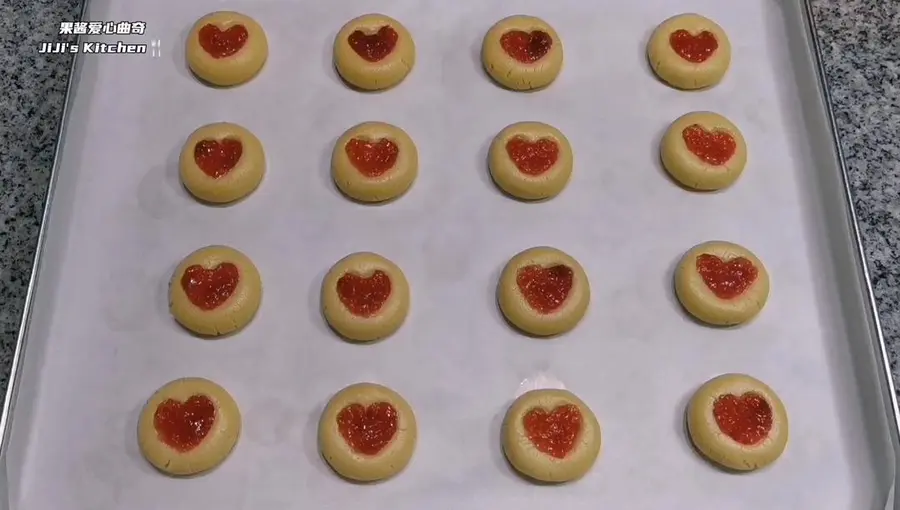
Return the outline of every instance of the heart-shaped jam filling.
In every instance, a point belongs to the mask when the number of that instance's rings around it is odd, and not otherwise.
[[[391,170],[397,162],[399,154],[399,146],[389,139],[380,139],[376,141],[360,138],[353,138],[345,145],[345,151],[351,163],[360,173],[369,178],[376,178]]]
[[[529,176],[538,176],[549,170],[556,163],[559,153],[559,146],[553,139],[545,138],[531,141],[522,136],[517,136],[510,139],[505,146],[508,155],[520,172]]]
[[[548,33],[538,30],[529,32],[518,30],[513,30],[503,34],[500,39],[500,44],[504,51],[511,57],[519,62],[526,64],[531,64],[541,59],[551,50],[553,43],[553,39]]]
[[[341,435],[347,443],[355,452],[365,455],[376,455],[386,447],[394,437],[398,428],[398,412],[389,402],[377,402],[366,406],[356,403],[344,407],[337,415],[337,424]]]
[[[184,272],[181,279],[182,288],[192,304],[205,311],[213,310],[227,301],[231,296],[237,287],[240,277],[238,267],[232,263],[224,262],[211,269],[207,269],[200,265],[189,266]]]
[[[564,265],[556,265],[548,267],[544,267],[537,265],[530,265],[517,270],[517,284],[520,291],[531,308],[541,314],[550,314],[562,306],[573,286],[574,276],[572,269]]]
[[[399,33],[389,26],[382,26],[378,31],[368,34],[360,30],[356,30],[348,36],[348,43],[355,53],[368,62],[373,63],[379,62],[389,55],[395,48],[399,38]]]
[[[210,139],[202,140],[195,145],[194,152],[194,159],[197,166],[208,176],[216,179],[228,174],[237,164],[241,158],[243,149],[241,141],[233,138],[227,138],[220,140],[216,140]]]
[[[523,418],[523,425],[528,438],[538,451],[558,459],[565,458],[573,449],[582,426],[583,417],[577,406],[570,404],[566,404],[557,407],[548,413],[545,409],[535,408],[529,411]]]
[[[216,418],[216,406],[206,395],[193,395],[183,402],[172,399],[167,399],[158,406],[154,415],[154,426],[157,432],[157,437],[168,446],[182,453],[189,451],[197,447],[205,438],[211,430]]]
[[[718,48],[718,42],[714,34],[708,31],[702,31],[695,35],[692,34],[686,30],[681,29],[673,32],[670,36],[670,45],[675,52],[683,59],[696,64],[702,63],[709,59],[715,52]]]
[[[248,39],[249,34],[245,26],[239,24],[233,25],[225,30],[221,30],[218,26],[211,24],[207,24],[200,29],[198,33],[199,44],[209,55],[216,59],[226,58],[235,54],[243,48]]]
[[[728,394],[722,395],[716,399],[713,405],[713,415],[720,430],[726,435],[740,444],[750,446],[758,444],[767,438],[772,428],[773,422],[773,412],[767,400],[760,394],[753,392],[747,392],[739,396]]]
[[[365,277],[349,272],[340,277],[337,282],[336,290],[341,301],[351,314],[363,318],[367,318],[376,314],[390,297],[392,288],[390,277],[384,272],[376,269],[370,276]]]
[[[727,300],[740,296],[744,292],[756,281],[759,271],[749,259],[742,257],[733,258],[726,262],[719,257],[711,254],[700,254],[696,260],[696,269],[706,285],[714,295],[720,299]]]
[[[731,159],[735,153],[737,144],[733,136],[725,130],[719,129],[708,131],[701,126],[695,124],[683,129],[682,136],[685,144],[689,151],[706,163],[715,166],[723,165]]]

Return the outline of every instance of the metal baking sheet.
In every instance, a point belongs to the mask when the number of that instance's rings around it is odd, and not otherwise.
[[[584,0],[423,1],[415,0],[256,1],[92,0],[85,20],[142,20],[163,54],[79,56],[42,244],[4,419],[5,492],[12,510],[379,508],[410,509],[586,508],[892,509],[897,447],[896,407],[824,92],[806,6],[801,0],[591,2]],[[134,435],[140,408],[152,392],[172,378],[206,376],[230,390],[243,410],[245,429],[236,451],[218,470],[199,478],[178,481],[158,474],[141,458]],[[696,386],[723,372],[746,372],[778,390],[790,413],[791,439],[785,455],[769,469],[742,477],[721,473],[693,453],[683,431],[683,407]],[[360,380],[384,383],[405,395],[417,413],[421,439],[409,469],[392,481],[374,486],[353,486],[334,477],[316,453],[315,426],[324,403],[337,389]],[[562,384],[586,400],[602,423],[604,450],[589,476],[561,487],[532,486],[510,473],[499,447],[502,414],[523,384]],[[257,319],[242,334],[216,341],[197,340],[176,326],[167,312],[166,286],[174,266],[190,251],[218,242],[248,253],[262,273],[266,293]],[[501,266],[518,251],[535,245],[554,245],[580,260],[591,280],[594,298],[585,320],[570,335],[551,341],[530,340],[510,330],[499,317],[493,294]],[[712,238],[739,242],[761,256],[772,276],[772,296],[760,318],[745,327],[725,331],[701,326],[685,317],[672,294],[672,269],[685,249]],[[395,337],[371,347],[337,341],[320,317],[318,295],[323,274],[338,258],[361,249],[379,252],[401,265],[411,283],[413,302],[409,320]],[[368,119],[390,122],[404,128],[418,144],[422,172],[410,193],[392,205],[372,207],[351,204],[329,183],[329,157],[334,141],[349,126]],[[266,146],[270,170],[260,190],[233,207],[207,207],[191,199],[179,185],[175,160],[190,131],[213,121],[234,121],[252,130]],[[675,186],[661,171],[656,150],[665,127],[678,116],[694,110],[715,110],[737,123],[749,143],[749,167],[734,188],[715,194],[690,193]],[[489,180],[484,162],[491,138],[508,123],[525,120],[545,121],[561,129],[573,143],[576,165],[571,184],[557,200],[524,205],[501,196]],[[417,39],[418,63],[404,84],[384,94],[359,94],[341,86],[331,66],[331,40],[344,21],[366,12],[382,12],[400,19]],[[720,22],[732,40],[734,58],[726,81],[710,91],[685,94],[656,82],[643,56],[648,35],[661,20],[680,12],[699,12]],[[249,84],[232,90],[209,90],[190,77],[183,62],[183,39],[197,17],[220,8],[241,11],[257,19],[267,31],[271,52],[265,72]],[[478,62],[482,35],[498,18],[519,13],[541,16],[556,28],[564,42],[566,67],[552,88],[532,95],[502,91],[485,77]]]

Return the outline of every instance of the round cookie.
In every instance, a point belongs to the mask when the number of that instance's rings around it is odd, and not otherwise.
[[[412,185],[418,175],[418,154],[416,146],[408,134],[398,127],[380,122],[365,122],[352,127],[339,138],[334,147],[331,164],[333,180],[342,193],[356,201],[374,203],[392,200],[404,194]]]
[[[184,378],[172,381],[155,392],[147,402],[139,418],[138,431],[138,443],[143,456],[154,466],[164,473],[175,476],[188,476],[208,471],[220,465],[231,453],[239,438],[242,425],[241,415],[236,403],[226,390],[213,382],[202,378]]]
[[[666,19],[652,34],[647,47],[648,59],[653,70],[659,78],[677,89],[690,90],[707,88],[719,84],[729,68],[731,57],[731,47],[727,36],[722,28],[711,20],[696,14],[683,14]]]
[[[682,258],[676,270],[674,283],[676,295],[686,311],[699,320],[711,325],[728,326],[744,323],[755,317],[765,307],[770,287],[769,276],[761,260],[748,250],[736,244],[722,241],[710,241],[691,248]]]
[[[526,477],[543,482],[559,483],[573,481],[583,477],[593,466],[601,450],[601,430],[595,415],[585,403],[569,391],[556,389],[541,389],[526,392],[514,401],[505,415],[502,427],[502,442],[504,454],[515,469]]]
[[[260,185],[266,170],[266,162],[264,150],[258,138],[245,128],[232,123],[215,123],[198,128],[188,138],[182,150],[179,162],[180,178],[186,189],[197,198],[205,202],[221,204],[236,201],[252,193]]]
[[[336,263],[324,277],[322,289],[322,298],[323,315],[331,327],[346,340],[353,342],[367,342],[381,339],[391,335],[399,329],[407,317],[410,305],[410,292],[408,283],[401,269],[391,261],[375,253],[362,252],[349,255]]]
[[[525,200],[540,200],[556,196],[565,188],[571,176],[573,164],[573,155],[570,143],[560,131],[549,125],[537,122],[521,122],[507,126],[495,138],[491,145],[489,155],[489,166],[491,175],[494,181],[500,188],[511,196]]]
[[[502,272],[498,287],[498,301],[500,309],[510,323],[525,333],[541,337],[547,337],[561,334],[572,330],[584,316],[590,301],[590,287],[588,279],[582,267],[575,259],[559,250],[548,247],[535,247],[519,253],[509,261]]]
[[[550,85],[560,73],[563,63],[563,43],[553,28],[544,21],[535,17],[518,15],[505,18],[496,23],[485,35],[482,45],[482,64],[491,78],[500,85],[511,90],[522,91],[541,89]]]
[[[318,427],[318,445],[323,457],[336,473],[347,479],[363,482],[379,481],[395,476],[407,466],[415,450],[417,439],[417,428],[416,419],[411,407],[398,393],[386,387],[370,383],[358,383],[345,388],[331,398],[321,416]]]
[[[211,337],[235,332],[249,324],[259,308],[262,297],[262,283],[258,270],[249,258],[235,249],[224,246],[209,246],[191,253],[179,265],[174,272],[169,289],[170,310],[174,318],[185,328],[198,334]]]
[[[710,380],[700,387],[689,402],[686,412],[688,430],[691,440],[699,452],[711,461],[728,469],[739,471],[751,471],[765,467],[776,461],[783,453],[787,445],[789,432],[787,411],[775,392],[763,382],[744,374],[724,374]]]
[[[678,182],[685,187],[702,191],[711,191],[723,189],[733,184],[743,172],[747,159],[747,148],[743,136],[737,127],[723,116],[709,112],[693,112],[680,117],[673,122],[663,137],[660,148],[661,161],[667,172]]]
[[[411,71],[415,63],[416,51],[412,36],[399,21],[382,14],[367,14],[351,20],[342,27],[335,38],[333,50],[334,63],[337,71],[344,81],[356,88],[367,91],[374,91],[392,88],[404,80]]]
[[[199,19],[192,28],[188,36],[186,46],[186,60],[191,70],[196,76],[212,85],[225,87],[238,85],[248,82],[258,74],[263,67],[268,57],[268,45],[265,33],[260,25],[250,17],[236,12],[222,11],[209,14]]]

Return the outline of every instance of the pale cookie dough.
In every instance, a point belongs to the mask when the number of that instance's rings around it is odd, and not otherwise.
[[[339,75],[350,85],[365,91],[374,91],[388,89],[397,85],[404,80],[413,68],[416,58],[416,49],[412,36],[400,22],[383,14],[367,14],[351,20],[342,27],[335,38],[333,50],[334,64]]]
[[[333,180],[338,188],[348,197],[361,202],[373,203],[389,201],[399,197],[409,190],[418,175],[418,154],[416,146],[408,134],[398,127],[380,122],[365,122],[352,127],[339,138],[334,147],[331,164]]]
[[[719,84],[729,68],[731,57],[731,47],[727,36],[722,28],[711,20],[696,14],[682,14],[666,20],[654,31],[648,43],[647,52],[650,65],[659,78],[676,88],[684,90],[691,90],[707,88]]]
[[[318,444],[322,456],[337,474],[347,479],[360,482],[373,482],[387,479],[401,472],[408,464],[415,450],[417,439],[417,428],[416,419],[411,407],[398,393],[381,385],[369,383],[358,383],[345,388],[331,398],[321,416],[318,428]]]
[[[710,241],[693,247],[684,255],[676,269],[674,282],[676,295],[686,311],[701,321],[714,326],[731,326],[751,321],[764,307],[768,297],[770,285],[768,273],[761,260],[748,250],[736,244],[722,241]]]
[[[489,166],[491,175],[494,181],[500,188],[511,196],[525,200],[540,200],[556,196],[565,188],[571,176],[573,164],[573,155],[571,145],[565,136],[557,129],[547,124],[536,122],[521,122],[505,127],[495,138],[491,145],[489,153]]]
[[[731,470],[750,471],[765,467],[776,461],[785,450],[789,437],[788,417],[785,407],[775,392],[763,382],[744,374],[724,374],[710,380],[700,387],[689,402],[686,412],[688,430],[691,440],[699,452],[713,462]]]
[[[569,391],[556,389],[541,389],[527,392],[514,401],[505,416],[502,428],[502,443],[504,452],[511,465],[520,473],[531,479],[543,482],[560,483],[576,480],[584,476],[594,464],[601,450],[601,429],[595,415],[585,403]]]
[[[138,443],[143,456],[154,466],[164,473],[174,476],[188,476],[202,473],[217,467],[230,455],[240,436],[242,424],[241,414],[235,401],[224,388],[211,381],[201,378],[184,378],[170,382],[155,392],[147,402],[139,418],[138,431]]]
[[[240,330],[250,323],[259,308],[262,297],[262,282],[258,270],[249,258],[235,249],[224,246],[209,246],[191,253],[176,268],[169,286],[170,311],[178,323],[195,333],[209,337],[228,334]]]
[[[258,138],[245,128],[232,123],[214,123],[199,128],[190,135],[181,152],[179,163],[181,181],[187,190],[198,199],[206,202],[219,204],[232,202],[248,196],[258,187],[264,176],[266,168],[266,159],[262,145]]]
[[[407,317],[410,306],[410,292],[409,285],[401,269],[391,261],[375,253],[362,252],[349,255],[336,263],[326,275],[323,281],[321,297],[324,317],[332,328],[345,339],[352,342],[367,342],[382,339],[391,335],[399,329]]]
[[[482,45],[482,63],[487,73],[500,85],[511,90],[522,91],[541,89],[548,86],[558,77],[563,65],[563,44],[556,32],[547,22],[535,17],[518,15],[505,18],[496,23],[485,35]]]
[[[747,149],[745,141],[739,129],[723,116],[709,112],[693,112],[676,119],[668,129],[661,142],[660,153],[662,163],[667,172],[678,182],[685,187],[702,191],[711,191],[723,189],[733,184],[743,172],[747,159]]]
[[[508,262],[501,275],[498,287],[498,301],[501,311],[511,324],[525,333],[541,337],[555,336],[572,330],[584,316],[590,301],[590,287],[588,279],[582,267],[575,259],[559,250],[548,247],[535,247],[519,253]]]
[[[186,46],[186,59],[189,66],[196,76],[212,85],[225,87],[238,85],[248,82],[258,74],[266,62],[268,55],[268,45],[265,33],[260,25],[248,16],[235,12],[222,11],[209,14],[201,18],[195,23],[188,36]]]

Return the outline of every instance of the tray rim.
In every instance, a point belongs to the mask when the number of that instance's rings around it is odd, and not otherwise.
[[[10,430],[10,425],[18,393],[21,376],[20,366],[23,362],[34,301],[47,235],[48,223],[58,178],[60,161],[73,98],[75,83],[80,71],[81,53],[74,53],[70,64],[65,91],[63,106],[58,124],[53,157],[47,190],[42,210],[40,226],[27,288],[9,373],[7,386],[0,415],[0,457],[5,464],[5,456]],[[76,21],[84,20],[91,4],[91,0],[84,0]],[[75,44],[81,44],[82,36],[76,35]]]
[[[900,435],[900,411],[895,383],[891,370],[884,334],[879,315],[870,272],[863,242],[849,177],[838,128],[835,118],[832,98],[822,56],[822,45],[819,38],[811,0],[802,0],[807,34],[812,50],[813,62],[817,77],[817,87],[824,104],[824,108],[834,152],[840,170],[845,206],[850,222],[851,236],[853,240],[858,267],[862,273],[862,282],[865,292],[865,297],[870,322],[877,340],[878,348],[881,358],[881,367],[889,394],[890,409],[892,416],[892,432],[895,437]]]
[[[850,221],[850,231],[857,268],[861,271],[861,283],[863,287],[867,321],[872,328],[880,358],[880,370],[888,393],[885,412],[896,457],[900,464],[900,409],[895,382],[892,375],[888,353],[862,237],[839,132],[834,113],[834,107],[822,56],[822,46],[818,33],[811,0],[796,0],[801,3],[800,7],[812,56],[819,96],[822,100],[830,140],[842,182],[844,207]],[[21,365],[24,359],[34,302],[47,236],[48,225],[59,172],[59,167],[74,94],[74,88],[79,74],[82,55],[75,53],[70,65],[63,105],[57,129],[53,161],[43,207],[37,241],[11,363],[7,387],[0,416],[0,458],[4,463],[10,432],[10,428],[21,381]],[[77,19],[84,20],[91,4],[91,0],[84,0]],[[891,488],[886,510],[891,510],[896,481]],[[83,38],[79,34],[75,41],[78,45]]]

